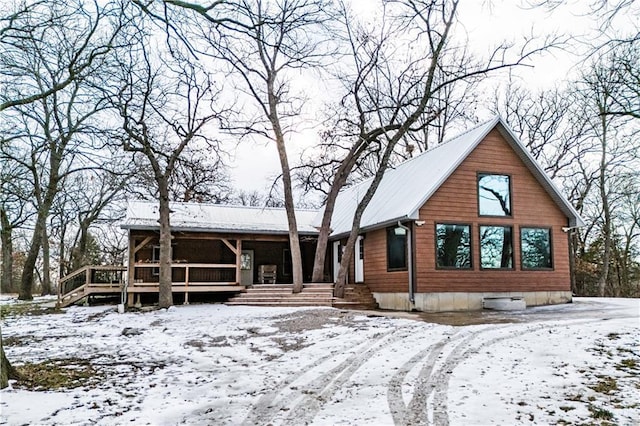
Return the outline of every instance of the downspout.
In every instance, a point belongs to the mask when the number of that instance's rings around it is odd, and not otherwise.
[[[404,226],[399,220],[397,223],[398,227],[404,229],[407,233],[407,237],[406,241],[407,247],[408,278],[409,300],[412,305],[415,304],[414,289],[413,264],[412,235],[411,228]]]

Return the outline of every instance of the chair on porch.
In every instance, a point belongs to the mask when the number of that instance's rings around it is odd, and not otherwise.
[[[258,279],[261,284],[276,284],[277,266],[275,265],[260,265],[259,270]]]

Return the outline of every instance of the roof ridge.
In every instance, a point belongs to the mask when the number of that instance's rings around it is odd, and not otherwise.
[[[411,158],[405,161],[405,162],[421,156],[438,148],[448,144],[461,137],[473,131],[494,121],[498,118],[498,114],[489,119],[484,121],[477,124],[472,127],[465,130],[457,135],[446,140],[442,142]]]

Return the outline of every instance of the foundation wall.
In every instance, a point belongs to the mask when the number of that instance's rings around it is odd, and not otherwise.
[[[527,307],[568,303],[572,301],[571,291],[536,291],[534,292],[487,292],[477,293],[457,292],[415,293],[415,303],[410,303],[408,293],[384,293],[372,292],[381,309],[404,311],[414,310],[428,312],[460,311],[469,310],[481,310],[483,297],[524,297]]]

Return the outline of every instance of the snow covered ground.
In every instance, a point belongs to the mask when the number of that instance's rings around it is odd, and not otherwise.
[[[191,305],[162,310],[118,314],[114,306],[70,307],[63,314],[7,315],[2,324],[6,352],[13,364],[52,362],[91,371],[96,377],[79,387],[55,391],[21,390],[17,384],[0,392],[0,424],[14,425],[33,424],[160,424],[274,424],[361,425],[368,424],[505,425],[528,424],[640,424],[640,301],[636,299],[582,299],[568,305],[534,308],[514,313],[482,313],[446,315],[385,314],[322,309],[232,307],[221,305]],[[453,320],[476,325],[455,326],[438,324]],[[19,302],[4,299],[5,307]]]

